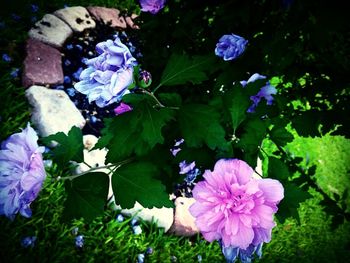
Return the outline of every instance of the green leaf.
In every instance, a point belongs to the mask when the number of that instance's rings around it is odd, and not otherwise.
[[[156,207],[160,208],[164,206],[167,207],[172,207],[173,203],[169,200],[169,196],[165,191],[165,186],[159,181],[153,178],[159,174],[156,166],[148,162],[134,162],[122,166],[115,171],[112,176],[112,186],[116,201],[122,208],[132,208],[137,200],[142,206],[149,208]]]
[[[180,95],[176,93],[159,93],[158,96],[159,100],[166,106],[172,106],[179,107],[182,103],[182,99]]]
[[[289,170],[287,165],[279,159],[274,157],[269,157],[268,162],[268,177],[269,177],[283,181],[288,181],[288,179],[290,175]]]
[[[247,110],[251,104],[251,102],[249,98],[241,85],[234,85],[234,87],[224,94],[223,97],[224,103],[229,112],[230,116],[231,116],[232,126],[234,133],[236,133],[236,130],[242,122],[246,119],[247,115],[247,113],[246,115]]]
[[[79,163],[84,161],[83,152],[83,148],[84,150],[82,131],[77,127],[73,126],[66,136],[66,133],[61,132],[48,136],[42,139],[45,144],[51,144],[53,140],[59,144],[53,148],[52,152],[52,156],[53,160],[57,163],[59,167],[63,168],[67,165],[69,161],[75,161]]]
[[[280,221],[282,223],[289,217],[293,217],[297,219],[299,222],[298,206],[299,208],[300,203],[311,197],[311,195],[307,192],[299,188],[299,187],[292,183],[286,183],[283,185],[284,189],[284,198],[278,206],[278,211],[276,215],[277,217]]]
[[[178,116],[179,125],[182,135],[186,142],[189,147],[199,147],[205,144],[211,149],[213,150],[216,148],[226,148],[225,132],[219,121],[220,119],[220,114],[215,108],[208,105],[198,104],[188,104],[181,107],[179,111],[179,118]]]
[[[71,181],[66,181],[65,186],[67,194],[67,198],[65,203],[63,217],[65,220],[69,220],[73,218],[78,218],[82,217],[89,222],[98,216],[103,215],[104,210],[104,206],[106,202],[108,193],[109,179],[107,174],[100,172],[91,172],[76,178]]]
[[[284,146],[288,143],[293,141],[294,137],[293,136],[286,128],[282,127],[274,126],[276,127],[273,127],[270,133],[270,137],[273,142],[280,146]]]
[[[207,56],[198,56],[191,58],[185,54],[181,55],[177,54],[173,54],[170,58],[164,70],[160,81],[160,85],[164,85],[169,86],[183,84],[190,82],[194,84],[198,84],[205,80],[209,79],[204,71],[209,68],[208,65],[211,65],[215,58],[215,57],[211,55]]]
[[[236,148],[238,148],[242,150],[244,154],[244,160],[253,167],[257,166],[256,165],[258,155],[262,142],[266,135],[269,122],[265,120],[261,120],[258,118],[254,118],[246,122],[244,128],[244,132],[240,138],[238,144],[236,144]]]
[[[132,102],[133,110],[116,117],[106,123],[106,127],[102,132],[101,142],[97,143],[97,147],[107,147],[109,151],[106,157],[106,162],[117,162],[130,157],[134,153],[137,155],[141,155],[145,154],[153,148],[156,144],[165,142],[162,133],[162,128],[173,118],[174,112],[173,110],[165,108],[154,108],[153,102],[145,95],[134,94],[128,96],[127,99],[128,103]]]

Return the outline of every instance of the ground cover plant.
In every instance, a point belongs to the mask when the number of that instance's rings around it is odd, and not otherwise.
[[[93,124],[98,120],[101,136],[96,148],[108,147],[107,163],[111,163],[112,185],[117,203],[128,209],[136,200],[146,207],[173,206],[166,193],[174,192],[178,195],[193,196],[198,202],[190,209],[204,237],[182,238],[166,235],[152,225],[121,218],[118,211],[111,212],[106,204],[108,186],[107,175],[100,172],[71,175],[71,160],[82,162],[82,132],[75,127],[67,135],[59,134],[40,139],[39,144],[50,148],[50,141],[57,141],[60,145],[51,149],[43,158],[53,159],[53,166],[44,172],[40,154],[45,150],[37,145],[35,132],[27,125],[29,114],[19,74],[24,55],[22,47],[28,30],[35,17],[61,8],[64,3],[54,2],[22,3],[16,13],[9,3],[1,16],[2,94],[13,99],[4,101],[1,110],[1,139],[5,140],[22,128],[26,129],[3,143],[1,162],[2,187],[0,209],[11,221],[2,217],[1,254],[6,261],[96,261],[205,262],[233,261],[249,262],[262,256],[261,262],[337,262],[349,256],[348,146],[348,116],[347,112],[349,59],[346,55],[349,47],[346,37],[349,33],[342,6],[327,2],[271,1],[248,3],[227,0],[222,3],[185,1],[130,2],[96,1],[88,5],[119,6],[140,14],[136,50],[122,43],[127,38],[108,35],[86,51],[91,54],[75,80],[68,64],[65,73],[71,79],[62,88],[82,105],[88,101],[86,116]],[[8,185],[9,154],[12,142],[20,142],[25,138],[30,154],[28,175],[21,175],[21,203],[8,202],[8,196],[17,197]],[[251,178],[258,156],[263,162],[263,179]],[[116,116],[95,116],[92,112],[109,108]],[[89,199],[92,209],[73,209],[85,206],[77,194]],[[80,53],[66,46],[65,60]],[[227,197],[208,205],[207,200],[216,200],[220,194]],[[300,137],[325,135],[318,140]],[[79,186],[90,187],[88,192],[79,192]],[[136,186],[128,181],[133,176]],[[307,18],[300,22],[299,14]]]

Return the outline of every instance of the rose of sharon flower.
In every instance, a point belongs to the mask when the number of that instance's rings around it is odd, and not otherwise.
[[[141,11],[145,12],[149,12],[153,14],[155,14],[159,12],[164,6],[165,2],[165,0],[140,0],[141,10]]]
[[[99,56],[86,61],[87,68],[81,72],[80,77],[81,81],[75,84],[75,89],[80,92],[88,96],[89,102],[95,101],[98,107],[104,107],[113,103],[121,100],[122,96],[129,92],[127,88],[131,84],[133,83],[133,68],[136,64],[136,60],[130,52],[127,46],[122,43],[118,37],[114,41],[110,40],[96,44],[96,50]]]
[[[218,43],[216,45],[215,54],[220,57],[222,57],[225,61],[232,60],[238,57],[244,52],[246,45],[248,41],[244,39],[244,38],[234,34],[230,34],[232,35],[224,35],[220,38]]]
[[[13,220],[18,211],[23,217],[30,217],[32,213],[30,207],[31,203],[37,196],[42,187],[43,182],[46,176],[42,157],[45,147],[39,147],[37,143],[38,137],[35,131],[28,125],[22,132],[13,134],[6,140],[2,143],[0,153],[0,215],[4,215]]]
[[[284,198],[284,191],[283,187],[279,181],[271,179],[257,179],[253,177],[254,170],[245,162],[237,159],[220,159],[215,165],[213,171],[206,170],[203,176],[205,180],[197,183],[193,190],[193,197],[197,200],[190,208],[190,212],[195,218],[195,223],[207,241],[211,242],[217,239],[222,245],[223,251],[234,256],[238,249],[242,250],[242,255],[250,250],[254,251],[259,249],[263,242],[269,242],[271,239],[271,231],[275,224],[273,217],[277,210],[277,204]]]
[[[259,92],[255,95],[250,97],[250,98],[253,102],[253,103],[246,112],[255,112],[255,109],[258,105],[262,98],[263,98],[267,101],[267,105],[272,105],[274,99],[272,95],[278,94],[277,93],[277,91],[275,87],[271,85],[269,81],[267,81],[265,86],[262,87]],[[255,73],[246,81],[240,81],[241,85],[244,87],[249,83],[254,82],[257,80],[262,79],[266,79],[266,76],[261,75],[257,73]]]
[[[122,102],[121,102],[119,106],[114,109],[114,113],[117,115],[119,115],[129,111],[132,111],[132,107],[129,105]]]

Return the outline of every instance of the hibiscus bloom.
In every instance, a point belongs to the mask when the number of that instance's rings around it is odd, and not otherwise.
[[[0,153],[0,215],[4,215],[13,220],[18,211],[23,217],[30,217],[32,213],[30,207],[31,202],[34,201],[42,187],[43,182],[46,176],[42,156],[45,149],[44,147],[39,147],[37,143],[38,137],[33,128],[28,124],[26,129],[19,133],[15,133],[2,143]]]
[[[213,171],[206,170],[203,176],[205,180],[197,183],[193,190],[193,197],[197,200],[190,208],[190,212],[195,218],[195,222],[205,239],[210,242],[217,240],[221,243],[223,250],[237,256],[239,249],[242,253],[247,253],[248,250],[254,252],[261,246],[263,242],[269,242],[271,239],[271,231],[275,224],[273,217],[277,210],[277,204],[284,198],[284,191],[283,187],[279,181],[271,179],[258,179],[253,177],[254,170],[245,162],[237,159],[221,159],[215,165]]]

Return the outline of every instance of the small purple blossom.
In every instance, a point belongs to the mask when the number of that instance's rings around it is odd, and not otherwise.
[[[133,83],[133,68],[136,64],[136,59],[131,54],[128,48],[122,43],[118,37],[114,41],[110,40],[96,44],[96,50],[99,55],[94,58],[90,59],[85,63],[88,67],[81,72],[80,79],[81,81],[75,84],[75,89],[84,94],[87,95],[89,102],[95,101],[97,106],[101,108],[121,100],[122,96],[129,93],[128,86]]]
[[[148,255],[153,254],[153,252],[154,252],[152,247],[149,247],[147,248],[145,253]]]
[[[39,6],[35,4],[31,4],[30,7],[31,11],[34,13],[38,12],[39,8]]]
[[[84,244],[84,236],[82,235],[77,235],[79,236],[75,237],[75,246],[80,249],[83,248]]]
[[[68,44],[66,47],[68,51],[69,50],[73,49],[73,45],[72,44]]]
[[[126,104],[122,102],[114,109],[114,113],[117,115],[119,115],[129,111],[132,111],[132,107],[127,104]]]
[[[116,218],[116,221],[120,223],[124,221],[124,218],[122,214],[118,214]]]
[[[21,16],[18,15],[14,13],[12,13],[11,16],[13,20],[17,21],[21,20]]]
[[[223,254],[227,262],[235,262],[238,257],[239,257],[241,262],[244,263],[251,263],[253,259],[254,255],[254,254],[258,256],[258,258],[261,258],[262,254],[262,247],[263,243],[261,243],[257,245],[256,246],[251,244],[248,248],[244,250],[237,247],[231,246],[227,247],[223,246],[221,241],[219,241],[220,246]]]
[[[255,110],[262,98],[263,98],[267,101],[267,105],[272,105],[274,99],[272,95],[278,94],[277,93],[277,91],[275,87],[271,85],[269,81],[267,81],[265,86],[262,87],[259,92],[255,95],[250,97],[253,103],[248,109],[247,112],[251,113],[255,112]],[[255,73],[246,81],[240,81],[241,85],[244,87],[249,83],[255,82],[256,80],[265,79],[266,79],[266,76],[261,75],[257,73]]]
[[[5,53],[5,54],[2,55],[2,60],[6,62],[11,62],[12,60],[12,59],[9,55]]]
[[[134,235],[135,234],[136,235],[140,235],[142,232],[142,228],[138,225],[136,225],[132,227]]]
[[[157,13],[163,8],[166,1],[167,0],[140,0],[141,10],[141,11],[146,12],[150,12],[151,14],[155,14]]]
[[[192,169],[194,170],[189,171],[186,175],[185,179],[184,179],[187,184],[192,184],[200,173],[200,170],[197,168]]]
[[[29,124],[22,132],[13,134],[1,144],[0,157],[0,215],[4,215],[13,220],[18,211],[23,217],[31,217],[32,213],[30,205],[36,198],[42,187],[43,182],[46,177],[42,156],[42,154],[46,147],[39,147],[37,143],[38,137],[33,128],[31,128]]]
[[[183,161],[179,163],[180,172],[178,173],[182,174],[186,174],[188,173],[195,168],[196,164],[195,165],[195,161],[194,161],[190,163],[185,162],[187,161]]]
[[[25,237],[21,239],[21,245],[23,248],[34,247],[36,239],[37,239],[36,236],[27,236],[29,237]]]
[[[170,149],[171,152],[173,156],[176,156],[179,151],[181,151],[181,148],[179,146],[184,143],[184,139],[182,137],[182,139],[175,141],[174,148]]]
[[[143,254],[138,254],[137,259],[137,263],[144,263],[145,257],[145,255]]]
[[[203,176],[205,180],[197,183],[193,190],[193,196],[196,201],[190,208],[190,212],[195,218],[195,222],[205,239],[210,242],[217,240],[221,242],[225,252],[229,257],[233,257],[238,253],[237,249],[247,250],[252,248],[251,245],[257,247],[264,242],[269,242],[271,239],[271,231],[275,224],[273,217],[278,210],[277,205],[284,197],[284,191],[283,187],[279,181],[272,179],[258,179],[253,177],[254,171],[248,164],[243,161],[236,159],[220,159],[215,165],[213,171],[206,170]]]
[[[68,76],[64,76],[64,83],[66,84],[70,84],[71,82],[71,78]]]
[[[10,76],[13,78],[18,78],[20,70],[19,68],[15,68],[10,72]]]
[[[218,43],[216,44],[215,53],[217,56],[222,57],[225,61],[232,60],[238,57],[243,53],[248,42],[248,41],[244,39],[244,38],[234,34],[230,34],[232,35],[224,35],[220,38]]]

